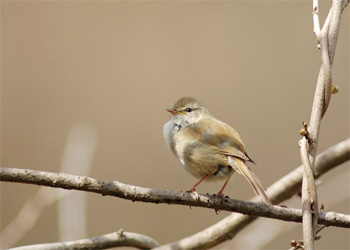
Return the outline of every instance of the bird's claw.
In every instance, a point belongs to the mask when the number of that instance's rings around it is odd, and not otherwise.
[[[197,202],[198,201],[199,201],[200,196],[198,192],[194,189],[191,188],[188,192],[194,195]]]

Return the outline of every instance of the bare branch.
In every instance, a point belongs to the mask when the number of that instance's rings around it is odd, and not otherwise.
[[[194,235],[166,246],[180,245],[186,248],[207,248],[234,237],[236,233],[258,217],[254,216],[263,216],[271,218],[300,222],[301,220],[301,209],[292,209],[251,202],[236,200],[227,198],[223,199],[214,196],[206,195],[200,195],[199,201],[191,194],[187,193],[152,189],[139,187],[125,184],[118,182],[100,181],[92,178],[70,175],[59,173],[51,173],[22,169],[0,168],[0,177],[1,181],[25,183],[41,185],[62,188],[80,190],[118,197],[135,201],[172,204],[179,204],[203,207],[207,207],[220,210],[224,210],[253,215],[249,216],[234,213],[216,224]],[[350,156],[350,139],[347,139],[326,150],[317,157],[315,172],[315,177],[318,177],[340,164],[349,160]],[[268,188],[268,195],[274,203],[278,203],[293,196],[300,188],[303,172],[303,166],[299,167],[285,176]],[[319,224],[349,228],[350,226],[350,220],[349,216],[330,212],[320,212]]]
[[[193,235],[175,242],[162,246],[156,249],[204,249],[212,247],[227,240],[231,239],[239,232],[258,217],[248,216],[240,214],[231,214],[224,219],[204,230]],[[336,166],[350,159],[350,138],[337,144],[318,155],[315,166],[315,177],[316,179]],[[303,171],[303,166],[299,166],[299,167],[286,175],[269,187],[267,193],[270,199],[275,203],[279,203],[293,196],[296,192],[300,191],[300,186],[302,181]]]
[[[332,80],[331,67],[333,63],[340,24],[342,9],[345,5],[343,0],[333,0],[332,6],[329,12],[322,29],[320,29],[318,0],[313,0],[313,14],[314,32],[318,42],[317,46],[321,49],[321,66],[318,77],[313,104],[308,134],[313,142],[309,144],[307,138],[303,138],[300,142],[300,148],[302,161],[304,168],[304,176],[302,186],[303,225],[303,241],[305,249],[314,249],[314,242],[318,219],[318,205],[316,187],[313,176],[313,172],[315,163],[315,159],[318,145],[319,132],[322,119],[328,108],[331,99],[332,87]]]
[[[48,189],[45,187],[41,187],[37,192],[34,197],[27,201],[26,203],[13,221],[4,228],[0,236],[0,249],[6,249],[12,246],[17,242],[27,233],[31,230],[34,225],[44,209],[64,196],[73,193],[71,192],[64,192],[64,190]]]
[[[124,184],[116,181],[101,181],[88,177],[78,176],[61,173],[51,173],[33,170],[9,168],[0,168],[0,181],[33,184],[68,189],[80,190],[118,197],[135,201],[153,202],[160,203],[170,203],[169,194],[180,193],[180,197],[188,197],[188,201],[195,197],[192,194],[169,191],[163,191]],[[337,166],[349,160],[350,158],[350,138],[349,138],[329,148],[317,156],[315,171],[315,179]],[[303,166],[300,166],[283,177],[268,188],[268,195],[275,204],[279,203],[293,196],[300,188],[303,171]],[[182,202],[174,200],[173,204],[181,203]],[[165,201],[160,199],[165,197]],[[152,191],[158,191],[153,194]]]
[[[333,1],[333,3],[330,12],[331,12],[328,30],[328,46],[330,65],[332,65],[333,64],[338,37],[341,18],[341,14],[350,1],[348,0],[336,0],[338,1]]]
[[[314,29],[314,33],[317,34],[320,32],[320,28],[319,13],[319,7],[318,0],[313,0],[313,13],[312,11],[313,17]]]
[[[294,223],[284,223],[283,221],[273,220],[274,221],[268,220],[263,221],[261,220],[257,220],[246,228],[244,232],[239,233],[244,237],[238,237],[233,241],[231,243],[225,244],[225,248],[236,249],[266,249],[266,246],[278,239],[283,235],[290,235],[292,230],[300,227],[300,224]],[[318,187],[318,192],[322,192],[322,204],[326,204],[326,207],[333,207],[348,201],[349,197],[348,192],[344,192],[344,184],[348,182],[350,173],[349,169],[343,169],[346,171],[337,171],[340,172],[326,181],[328,182],[318,181],[322,183]],[[288,207],[291,207],[299,197],[295,197],[294,199],[287,200],[282,203]],[[323,211],[325,210],[321,205],[319,210]],[[265,231],[265,228],[271,228],[272,230]]]
[[[115,181],[113,182],[97,180],[92,178],[59,173],[52,173],[25,169],[5,168],[0,168],[1,181],[5,181],[35,184],[59,188],[72,189],[85,191],[120,197],[128,200],[157,203],[178,204],[201,207],[206,207],[215,209],[235,212],[239,213],[265,217],[288,221],[301,222],[301,210],[267,205],[268,204],[231,199],[227,197],[223,198],[212,195],[200,195],[199,201],[192,194],[174,191],[158,190],[129,185]],[[320,219],[319,223],[333,226],[346,227],[350,227],[350,220],[338,220],[327,221],[325,216]],[[338,218],[347,218],[339,214]]]
[[[302,192],[303,224],[303,235],[313,239],[308,243],[312,250],[315,236],[316,236],[315,230],[317,226],[319,214],[318,211],[318,202],[315,182],[314,177],[313,170],[309,161],[308,150],[308,142],[306,138],[303,138],[300,142],[300,148],[302,160],[304,168],[303,178],[302,185]]]
[[[12,248],[12,250],[51,250],[86,249],[106,249],[108,248],[125,246],[138,248],[141,249],[151,249],[160,245],[153,239],[147,236],[135,233],[128,232],[124,232],[122,229],[117,232],[111,233],[91,238],[83,239],[74,241],[51,243],[41,244]]]

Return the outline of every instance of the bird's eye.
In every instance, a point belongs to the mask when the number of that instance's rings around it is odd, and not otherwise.
[[[192,109],[191,108],[187,108],[186,111],[187,112],[192,112]]]

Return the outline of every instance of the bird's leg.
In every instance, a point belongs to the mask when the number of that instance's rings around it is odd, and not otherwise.
[[[189,192],[194,194],[196,196],[196,200],[199,200],[199,194],[196,190],[196,188],[199,184],[210,176],[209,174],[207,175],[206,175],[201,179],[192,187],[191,188],[189,191]]]
[[[219,196],[223,196],[223,192],[230,179],[231,178],[233,173],[235,172],[233,171],[231,171],[228,175],[227,179],[220,191],[216,194]]]
[[[209,175],[206,175],[195,184],[189,191],[190,192],[195,192],[196,191],[196,187],[203,181],[209,177],[211,175],[207,174]]]
[[[222,197],[224,196],[223,193],[224,190],[231,177],[234,172],[235,171],[231,171],[228,176],[226,181],[221,189],[217,194],[218,196]],[[215,208],[215,212],[217,215],[219,211],[220,213],[220,210],[216,209]]]

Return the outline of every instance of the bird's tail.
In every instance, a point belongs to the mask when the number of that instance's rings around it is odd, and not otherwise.
[[[244,161],[238,158],[231,158],[231,160],[233,160],[236,166],[234,167],[233,167],[237,172],[241,174],[246,178],[253,188],[256,194],[262,196],[264,199],[266,203],[271,205],[273,204],[268,197],[262,184],[260,180],[259,179],[250,168],[246,165]]]

